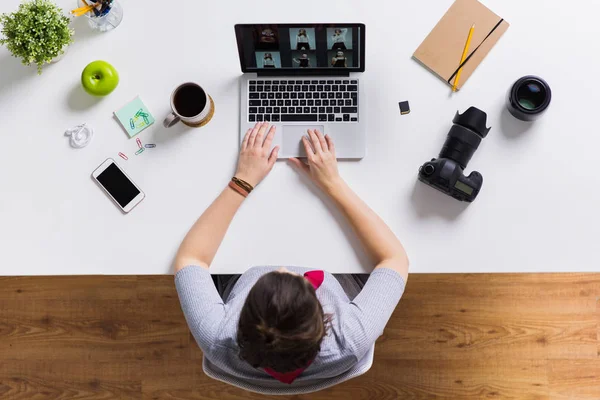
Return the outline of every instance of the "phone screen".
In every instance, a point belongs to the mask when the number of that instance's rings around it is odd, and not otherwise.
[[[98,182],[102,185],[119,204],[123,209],[134,199],[141,193],[121,170],[113,163],[97,177]]]

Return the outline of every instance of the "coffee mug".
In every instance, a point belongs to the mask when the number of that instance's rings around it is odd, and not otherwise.
[[[207,122],[212,117],[213,111],[213,106],[212,99],[200,85],[192,82],[188,82],[181,85],[174,90],[171,96],[171,107],[172,111],[166,118],[163,123],[166,128],[170,128],[180,121],[190,126],[200,126]]]

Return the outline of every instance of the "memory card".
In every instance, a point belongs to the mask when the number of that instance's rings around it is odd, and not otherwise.
[[[400,111],[401,115],[405,115],[410,113],[410,109],[409,102],[407,101],[402,101],[404,102],[399,102]]]

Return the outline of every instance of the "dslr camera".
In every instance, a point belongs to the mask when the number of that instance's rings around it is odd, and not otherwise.
[[[475,170],[467,176],[464,175],[464,170],[483,139],[486,137],[491,128],[486,128],[487,114],[475,107],[471,107],[462,114],[457,112],[453,120],[453,125],[450,130],[438,158],[425,163],[419,168],[419,180],[432,187],[460,201],[473,202],[477,196],[483,184],[483,176]]]

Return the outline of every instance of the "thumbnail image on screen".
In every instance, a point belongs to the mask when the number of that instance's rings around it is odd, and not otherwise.
[[[338,50],[336,51],[332,50],[328,52],[328,57],[330,61],[329,66],[335,68],[349,68],[353,67],[353,53],[350,51]]]
[[[293,68],[313,68],[317,67],[317,58],[315,52],[301,51],[293,51],[292,56]]]
[[[290,40],[290,46],[292,50],[305,51],[312,50],[316,50],[315,35],[315,28],[289,28]]]
[[[258,68],[281,68],[281,58],[279,52],[267,51],[258,51],[255,53],[256,57],[256,64]]]
[[[327,28],[327,48],[333,50],[351,50],[353,47],[353,28]]]
[[[254,30],[255,46],[256,50],[279,50],[279,33],[277,27],[273,25],[257,25]]]

